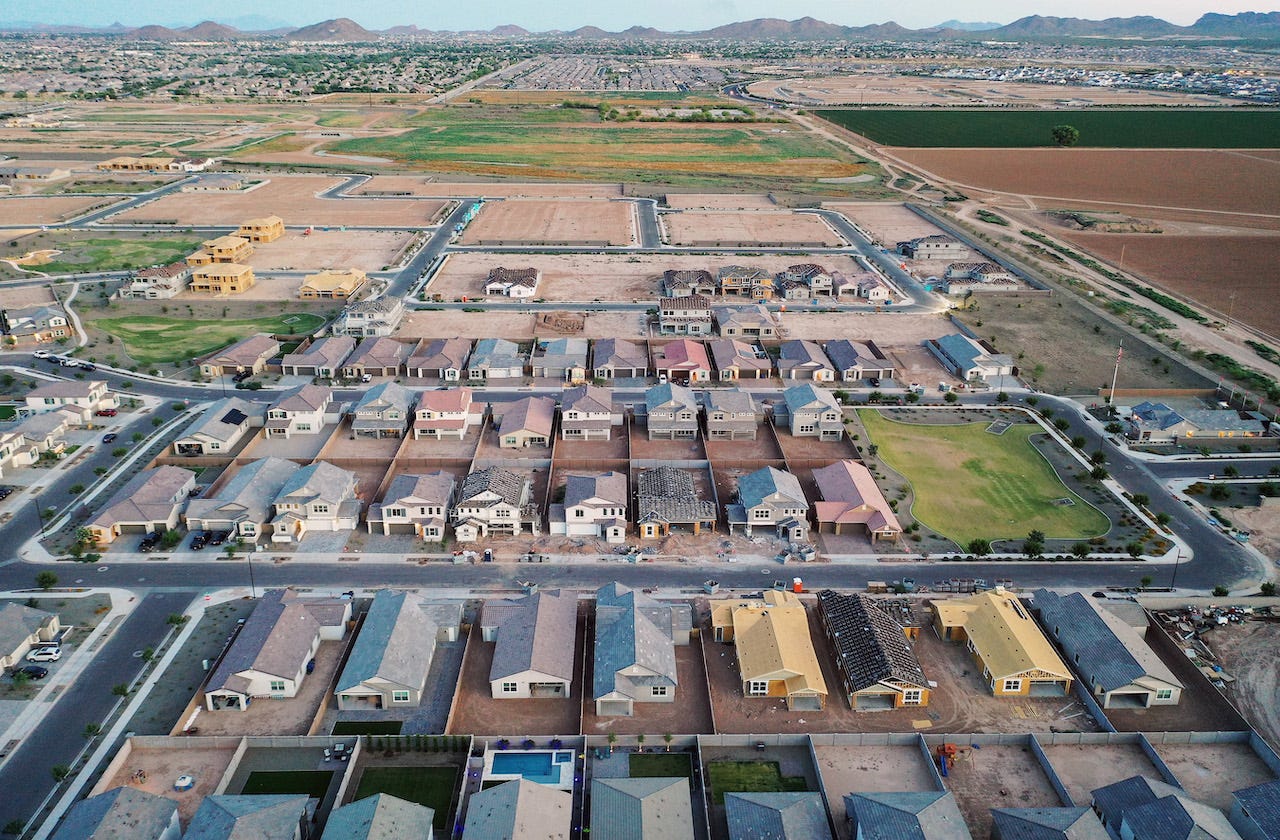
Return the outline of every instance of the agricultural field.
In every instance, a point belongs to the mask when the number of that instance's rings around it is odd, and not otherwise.
[[[916,496],[911,514],[924,525],[963,546],[973,539],[1017,539],[1036,529],[1051,539],[1078,540],[1106,534],[1110,526],[1106,516],[1069,490],[1030,442],[1031,436],[1044,433],[1038,425],[1018,422],[999,435],[988,432],[989,422],[932,425],[896,422],[869,408],[857,413],[872,442],[879,448],[879,458],[910,482]],[[1065,499],[1071,504],[1054,504]]]
[[[168,236],[154,234],[111,236],[92,231],[72,231],[58,230],[37,233],[0,245],[0,260],[16,260],[28,272],[56,275],[91,272],[127,270],[171,263],[182,259],[200,247],[200,238]]]
[[[984,110],[980,109],[914,110],[817,110],[812,113],[882,145],[907,147],[1010,148],[1055,146],[1051,131],[1054,126],[1068,123],[1080,131],[1080,147],[1109,148],[1202,149],[1280,149],[1280,112],[1269,110],[1164,109],[1160,110]]]
[[[320,316],[306,313],[298,313],[248,319],[212,319],[208,320],[150,315],[141,315],[93,320],[93,327],[119,339],[131,359],[141,364],[182,363],[218,350],[250,334],[261,332],[276,334],[304,334],[318,329],[325,321]]]

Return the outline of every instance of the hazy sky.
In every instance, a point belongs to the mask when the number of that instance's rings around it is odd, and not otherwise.
[[[1204,12],[1232,12],[1270,9],[1245,0],[1041,0],[1032,6],[1016,0],[971,0],[960,5],[929,0],[901,0],[893,4],[830,0],[650,0],[644,4],[614,0],[563,0],[554,4],[536,0],[470,3],[413,3],[400,0],[278,0],[269,4],[251,0],[188,0],[179,4],[168,0],[0,0],[0,22],[25,21],[91,25],[156,23],[172,25],[194,23],[204,19],[231,20],[244,15],[262,15],[283,23],[299,25],[347,15],[371,30],[405,23],[440,30],[483,29],[510,22],[532,30],[569,29],[589,24],[615,31],[636,24],[668,30],[693,30],[760,17],[796,18],[808,15],[837,24],[860,25],[894,20],[905,26],[919,28],[950,20],[1007,22],[1031,14],[1093,18],[1152,14],[1178,24],[1190,24]]]

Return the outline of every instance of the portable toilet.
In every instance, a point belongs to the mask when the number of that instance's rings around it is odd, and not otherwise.
[[[794,577],[792,583],[793,588],[793,592],[797,594],[803,593],[803,585],[801,577]]]

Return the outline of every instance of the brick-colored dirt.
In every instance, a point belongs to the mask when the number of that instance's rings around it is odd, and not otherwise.
[[[825,794],[841,838],[849,838],[849,827],[843,797],[850,793],[926,792],[935,790],[932,779],[919,748],[914,744],[907,746],[816,746],[814,750],[821,774]]]
[[[173,800],[178,804],[180,822],[185,827],[205,797],[214,793],[235,754],[233,745],[223,748],[201,747],[198,740],[193,740],[191,748],[134,749],[117,774],[107,784],[100,784],[96,790],[104,791],[123,786],[132,787]],[[184,773],[194,777],[195,785],[192,789],[180,792],[173,789],[174,781]],[[134,775],[138,771],[145,773],[145,781],[136,781]]]
[[[1085,806],[1090,804],[1092,790],[1135,776],[1140,776],[1164,782],[1155,766],[1137,744],[1069,744],[1044,746],[1043,750],[1076,805]]]
[[[600,717],[596,715],[590,687],[593,679],[593,657],[587,656],[585,685],[589,687],[583,693],[583,709],[582,728],[584,734],[646,734],[651,738],[665,734],[709,734],[713,732],[710,703],[703,662],[701,646],[696,637],[690,645],[676,647],[678,689],[674,703],[634,703],[635,713],[632,717]],[[651,746],[661,746],[662,742],[659,737]]]
[[[94,207],[120,201],[120,197],[85,195],[67,195],[63,196],[13,197],[0,198],[0,225],[41,225],[59,222],[80,214]]]
[[[664,214],[661,219],[671,244],[694,246],[723,244],[727,245],[736,244],[787,247],[823,246],[834,247],[844,244],[842,238],[817,215],[776,211],[770,212],[760,211],[752,212],[688,210],[683,212]]]

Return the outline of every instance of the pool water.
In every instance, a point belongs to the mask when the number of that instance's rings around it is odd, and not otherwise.
[[[520,776],[530,781],[551,785],[560,784],[562,775],[562,766],[572,762],[572,752],[566,751],[549,752],[545,751],[535,752],[501,752],[493,755],[491,770],[492,776]]]

